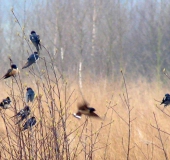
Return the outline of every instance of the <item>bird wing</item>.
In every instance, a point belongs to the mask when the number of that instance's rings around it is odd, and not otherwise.
[[[36,124],[36,119],[31,119],[30,126],[30,127]]]
[[[29,92],[31,93],[30,94],[29,97],[31,102],[34,100],[35,94],[33,90]]]
[[[87,110],[88,108],[88,104],[85,100],[82,104],[78,104],[77,106],[79,111],[80,110]]]
[[[28,119],[23,126],[22,131],[26,130],[27,129],[28,129],[30,123],[30,119]]]
[[[9,69],[5,75],[0,79],[2,79],[5,78],[3,79],[10,77],[13,69]]]
[[[26,102],[28,103],[30,99],[29,96],[29,89],[26,93]]]

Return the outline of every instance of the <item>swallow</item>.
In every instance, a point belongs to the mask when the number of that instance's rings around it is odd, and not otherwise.
[[[27,120],[23,126],[22,131],[26,130],[26,129],[30,128],[36,124],[36,118],[35,117],[31,117],[31,118]]]
[[[170,105],[170,94],[165,94],[165,95],[160,105],[164,104],[164,107],[168,107],[166,106]]]
[[[83,114],[87,116],[97,118],[101,118],[95,113],[93,112],[96,111],[94,108],[89,107],[87,102],[83,102],[82,104],[78,104],[77,108],[78,106],[78,109],[77,113],[74,113],[73,116],[79,119],[81,119],[81,115]]]
[[[36,48],[36,49],[39,54],[39,51],[41,48],[40,38],[39,35],[37,35],[35,31],[31,31],[30,38],[31,42],[33,43]]]
[[[30,66],[34,63],[36,63],[36,61],[40,59],[39,58],[38,52],[35,52],[29,56],[26,63],[25,64],[22,68],[22,69],[26,68]]]
[[[28,103],[29,102],[33,102],[34,98],[35,98],[35,94],[33,90],[31,90],[33,89],[29,87],[27,88],[26,97],[26,102]]]
[[[13,116],[13,117],[21,117],[21,119],[16,124],[18,124],[24,120],[25,119],[30,115],[31,111],[29,106],[25,106],[22,110],[19,111],[16,115]],[[11,117],[12,118],[12,117]]]
[[[13,64],[11,64],[11,70],[10,68],[7,72],[1,79],[5,79],[11,77],[11,76],[14,77],[19,73],[19,69],[18,69],[17,65]]]
[[[8,96],[5,100],[4,98],[0,104],[0,107],[3,109],[8,109],[11,102],[10,98]]]

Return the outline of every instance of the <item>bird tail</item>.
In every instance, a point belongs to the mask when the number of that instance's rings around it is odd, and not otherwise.
[[[25,64],[22,68],[23,69],[24,69],[30,66],[32,64],[28,62],[26,63]]]
[[[91,115],[89,116],[99,119],[100,119],[102,118],[95,113],[93,112],[89,114]]]
[[[39,45],[40,49],[42,49],[41,44],[39,41]]]
[[[0,80],[4,79],[6,77],[4,76],[0,78]]]
[[[15,125],[19,124],[23,119],[22,118],[16,123],[15,124]]]

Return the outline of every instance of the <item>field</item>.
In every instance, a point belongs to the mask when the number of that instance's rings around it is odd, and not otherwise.
[[[169,126],[167,123],[170,117],[169,109],[168,107],[162,111],[163,107],[156,100],[161,101],[163,96],[168,91],[164,87],[158,88],[156,84],[147,83],[145,80],[134,83],[130,82],[126,82],[128,97],[125,89],[123,79],[118,83],[110,82],[103,80],[94,81],[87,76],[86,81],[83,81],[83,87],[80,93],[80,89],[77,84],[71,81],[71,84],[60,78],[57,85],[52,81],[47,85],[52,88],[47,92],[48,89],[44,87],[40,82],[34,84],[37,97],[33,104],[29,104],[32,111],[31,115],[35,115],[37,122],[36,126],[27,131],[21,132],[20,130],[21,126],[14,124],[17,119],[9,118],[14,115],[14,113],[25,105],[24,99],[25,98],[19,95],[25,94],[25,87],[29,85],[29,83],[22,84],[18,78],[11,80],[7,80],[7,82],[13,82],[7,87],[1,85],[1,90],[5,90],[4,97],[9,94],[13,97],[12,106],[9,110],[1,110],[1,159],[18,159],[19,157],[22,159],[46,159],[88,159],[128,159],[148,159],[159,160],[170,156],[168,142],[169,144]],[[102,120],[100,120],[83,116],[80,121],[71,115],[77,111],[77,103],[82,101],[84,97],[89,103],[96,109],[96,113],[101,116]],[[21,94],[16,88],[21,87]],[[15,88],[7,88],[12,85]]]

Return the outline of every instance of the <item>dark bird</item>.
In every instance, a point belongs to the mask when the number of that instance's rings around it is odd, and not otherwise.
[[[1,79],[5,79],[11,77],[11,76],[14,77],[19,73],[19,71],[17,67],[17,65],[13,64],[11,64],[11,70],[10,68],[7,72]]]
[[[31,118],[27,120],[23,126],[22,131],[26,130],[26,129],[30,128],[36,124],[36,118],[35,117],[31,117]]]
[[[95,113],[93,112],[96,111],[94,108],[89,107],[87,102],[83,102],[82,104],[78,104],[77,108],[78,106],[78,109],[77,113],[74,113],[73,116],[79,119],[80,119],[82,114],[84,114],[84,115],[96,118],[101,118]]]
[[[170,105],[170,95],[169,94],[165,94],[165,95],[160,105],[164,104],[164,107],[168,107],[166,106]]]
[[[29,115],[31,111],[29,106],[25,106],[22,110],[19,111],[16,115],[13,116],[13,117],[21,117],[21,119],[16,124],[18,124],[23,121],[23,120],[26,119]],[[12,117],[11,117],[12,118]]]
[[[30,38],[31,42],[33,43],[36,48],[36,49],[39,54],[39,50],[41,49],[40,39],[39,35],[37,35],[35,31],[31,31]]]
[[[38,52],[35,52],[29,56],[26,63],[25,64],[22,68],[22,69],[26,68],[30,66],[34,63],[36,63],[36,61],[40,59],[39,58]]]
[[[26,102],[28,103],[29,102],[33,102],[35,95],[34,90],[33,92],[32,88],[28,87],[27,89],[26,96]]]
[[[11,102],[10,98],[8,96],[5,100],[4,98],[0,104],[0,107],[3,109],[8,109]]]

